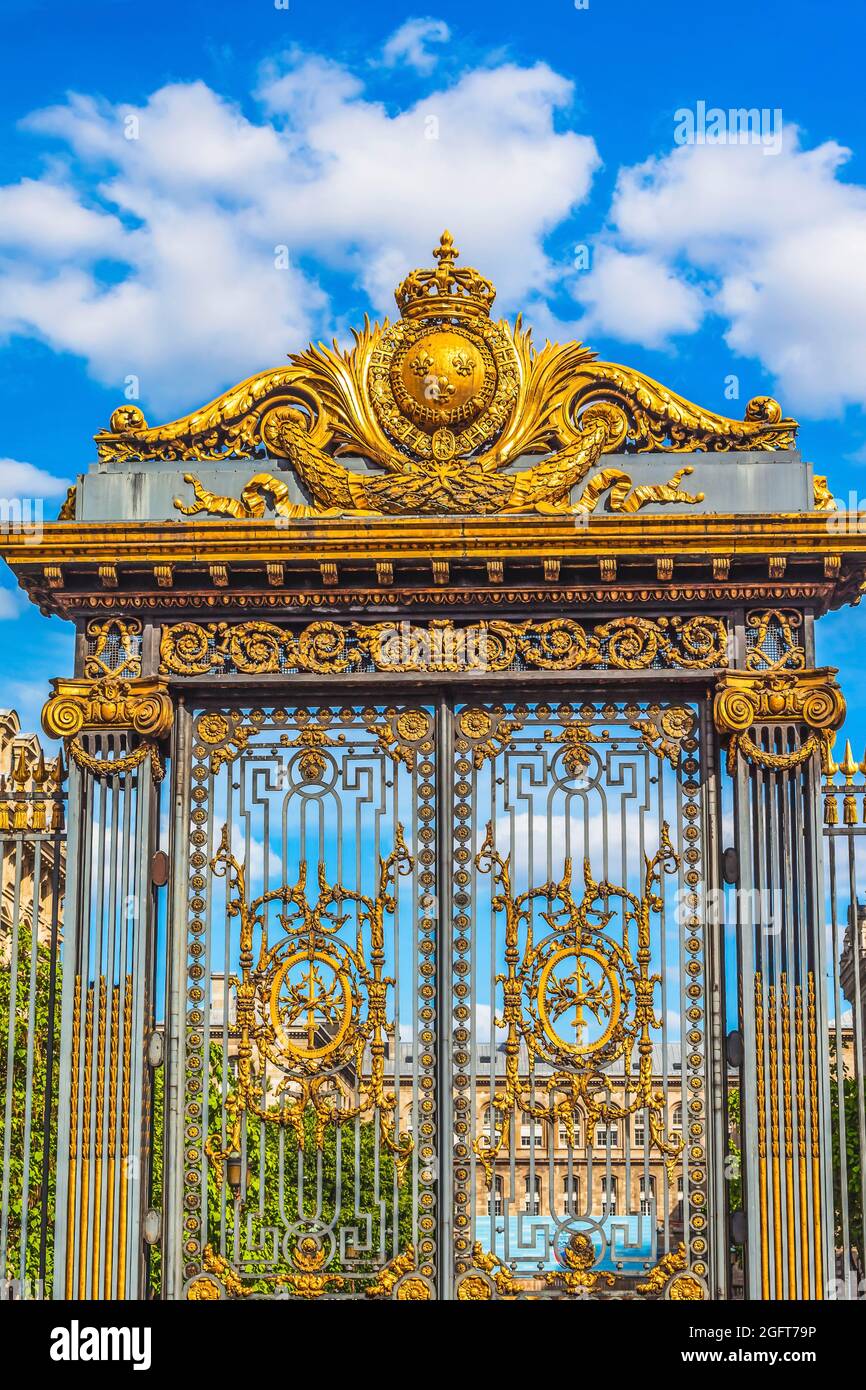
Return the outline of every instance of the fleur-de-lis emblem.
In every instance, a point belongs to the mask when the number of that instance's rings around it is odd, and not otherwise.
[[[419,354],[411,361],[410,366],[413,373],[419,377],[427,377],[434,365],[433,360],[427,353]]]
[[[473,364],[470,358],[464,352],[458,352],[452,358],[452,366],[459,376],[464,377],[471,375],[473,368]]]

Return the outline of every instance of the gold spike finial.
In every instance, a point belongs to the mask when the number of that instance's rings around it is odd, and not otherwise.
[[[850,740],[846,740],[845,752],[844,757],[839,767],[849,785],[858,771],[858,765],[853,756]]]
[[[14,786],[20,790],[23,790],[29,778],[29,771],[27,757],[27,750],[23,743],[19,745],[17,756],[11,775]]]

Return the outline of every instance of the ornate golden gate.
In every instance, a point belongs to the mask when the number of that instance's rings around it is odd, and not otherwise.
[[[705,922],[701,912],[705,850],[700,708],[692,704],[600,703],[561,687],[559,700],[489,705],[442,698],[434,704],[204,707],[190,712],[189,879],[185,1028],[184,1276],[189,1297],[218,1293],[430,1298],[454,1288],[458,1298],[657,1291],[674,1271],[680,1289],[701,1296],[708,1272]],[[544,635],[575,640],[563,622]]]
[[[431,270],[412,272],[397,290],[398,321],[364,326],[350,350],[310,348],[178,421],[150,428],[137,405],[121,406],[97,438],[99,459],[40,538],[7,536],[4,550],[33,601],[77,624],[76,672],[55,682],[43,725],[64,743],[70,776],[59,1039],[54,1295],[341,1299],[728,1297],[737,1273],[751,1297],[824,1297],[834,1260],[829,1028],[818,790],[845,707],[832,670],[815,668],[814,618],[863,592],[866,554],[858,528],[835,524],[831,493],[794,450],[796,426],[770,398],[754,398],[739,421],[706,410],[575,343],[534,348],[527,329],[492,319],[493,285],[457,259],[446,232]]]

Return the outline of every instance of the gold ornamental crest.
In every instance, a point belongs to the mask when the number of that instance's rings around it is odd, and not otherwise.
[[[433,253],[438,262],[436,271],[416,271],[396,290],[396,297],[402,316],[393,326],[386,326],[370,359],[369,394],[380,425],[399,447],[419,458],[446,462],[456,456],[467,457],[498,435],[514,408],[519,388],[519,363],[509,334],[488,316],[496,292],[490,282],[455,266],[457,251],[447,230]]]
[[[178,511],[245,518],[339,515],[474,515],[535,512],[590,514],[604,500],[609,511],[634,512],[652,502],[692,506],[704,498],[681,485],[692,466],[679,467],[666,483],[636,484],[622,467],[596,468],[609,453],[793,448],[796,426],[768,396],[751,400],[741,422],[702,409],[641,373],[599,360],[580,342],[533,346],[530,329],[490,316],[496,292],[492,283],[472,267],[460,266],[451,234],[446,230],[434,252],[435,268],[412,270],[394,292],[400,315],[396,322],[365,323],[349,349],[316,345],[290,357],[289,366],[254,376],[200,410],[164,426],[149,427],[139,407],[123,406],[111,416],[110,429],[95,436],[102,460],[220,461],[247,457],[272,461],[249,479],[237,497],[210,493],[191,471],[183,474],[193,496],[175,500]],[[292,471],[310,500],[302,503],[284,475]]]

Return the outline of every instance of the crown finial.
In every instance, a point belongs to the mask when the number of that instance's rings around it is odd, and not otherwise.
[[[482,276],[473,267],[458,267],[454,264],[460,253],[455,249],[452,234],[446,228],[441,235],[439,244],[432,253],[437,264],[435,269],[419,269],[412,271],[395,291],[395,297],[403,317],[409,319],[443,318],[468,320],[489,316],[496,292],[492,282]]]
[[[460,254],[453,244],[453,236],[446,228],[441,235],[439,245],[431,252],[438,263],[437,278],[446,287],[450,282],[453,264]]]

